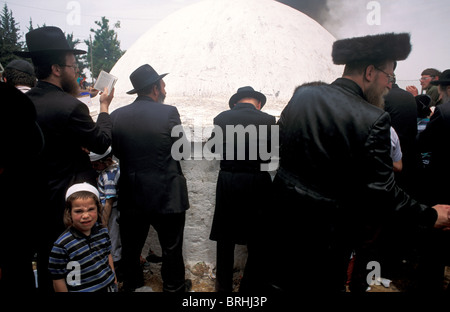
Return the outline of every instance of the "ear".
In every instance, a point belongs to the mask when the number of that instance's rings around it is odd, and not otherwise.
[[[364,74],[364,80],[371,82],[375,79],[378,73],[374,65],[370,65],[365,69]]]
[[[52,74],[56,76],[57,77],[61,77],[63,68],[60,66],[56,64],[53,64],[51,68],[52,68]]]
[[[155,84],[152,89],[152,93],[154,96],[158,96],[159,94],[159,90],[157,86]]]

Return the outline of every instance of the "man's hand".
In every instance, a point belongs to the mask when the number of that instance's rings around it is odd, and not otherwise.
[[[108,113],[109,111],[109,107],[111,102],[114,97],[114,93],[115,89],[113,88],[110,94],[108,96],[108,90],[106,87],[101,94],[100,99],[100,112],[104,112]]]
[[[437,211],[438,215],[438,217],[434,226],[436,228],[444,228],[444,230],[450,230],[450,205],[443,205],[439,204],[432,207],[433,208]]]
[[[92,87],[89,88],[90,97],[93,98],[100,92]]]
[[[413,96],[417,96],[418,94],[418,89],[414,86],[407,86],[406,88],[406,92],[407,91],[413,95]]]

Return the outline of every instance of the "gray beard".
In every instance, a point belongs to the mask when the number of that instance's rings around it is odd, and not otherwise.
[[[158,97],[158,102],[162,104],[164,104],[164,101],[166,97],[164,94],[160,93],[160,95]]]

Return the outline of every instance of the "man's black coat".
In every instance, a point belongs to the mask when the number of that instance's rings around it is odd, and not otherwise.
[[[429,171],[425,177],[425,180],[421,181],[424,187],[427,186],[428,198],[436,202],[443,203],[450,203],[450,197],[449,193],[450,185],[449,179],[450,171],[450,163],[449,159],[450,151],[450,144],[448,143],[448,139],[450,131],[450,102],[448,102],[437,106],[427,125],[425,130],[419,134],[419,147],[422,152],[431,152],[430,166]]]
[[[133,103],[115,110],[111,115],[113,126],[113,142],[112,146],[113,152],[120,160],[121,172],[119,201],[128,203],[124,209],[135,209],[140,211],[162,213],[180,213],[186,211],[189,207],[186,180],[182,172],[179,161],[174,160],[171,154],[172,144],[180,137],[172,137],[171,133],[174,126],[182,124],[176,107],[155,102],[146,96],[139,96]]]
[[[398,135],[403,156],[402,155],[403,168],[401,172],[396,175],[396,180],[403,189],[413,192],[415,186],[419,161],[419,157],[416,138],[417,134],[417,106],[414,96],[408,92],[400,88],[395,84],[385,98],[385,109],[389,114],[391,118],[391,126],[394,128]]]
[[[374,243],[382,226],[396,213],[402,221],[432,227],[437,218],[436,210],[420,204],[399,188],[395,181],[390,154],[390,118],[388,113],[368,103],[361,88],[352,80],[340,78],[330,85],[303,87],[298,89],[282,113],[279,121],[280,131],[280,166],[274,181],[277,194],[277,209],[272,212],[274,240],[273,246],[277,246],[278,253],[288,253],[279,265],[282,269],[275,278],[281,287],[293,289],[302,287],[302,281],[311,282],[315,289],[341,289],[345,283],[347,267],[351,252],[356,251],[353,281],[360,292],[367,288],[366,277],[372,261],[377,260]],[[303,255],[295,256],[295,250],[304,251]]]
[[[215,240],[224,240],[242,244],[247,243],[249,236],[257,222],[257,216],[267,204],[270,192],[271,180],[269,173],[261,170],[261,165],[264,161],[259,156],[259,149],[254,160],[249,159],[250,140],[258,147],[270,150],[271,126],[276,124],[275,117],[258,110],[250,103],[238,103],[233,109],[222,112],[214,118],[214,125],[220,128],[223,135],[223,156],[216,189],[216,204],[210,239]],[[242,141],[244,146],[239,146],[237,135],[233,141],[233,161],[226,152],[227,144],[231,144],[231,138],[227,136],[227,126],[234,127],[238,125],[246,126],[256,126],[257,134],[252,141],[250,135]],[[267,140],[259,143],[260,130],[259,126],[267,126],[267,133]],[[238,159],[238,150],[245,147],[244,159]],[[267,147],[262,147],[260,143],[267,144]]]
[[[108,113],[99,113],[97,123],[93,121],[85,104],[67,93],[57,86],[47,82],[39,81],[36,87],[32,88],[27,94],[35,105],[37,116],[37,122],[43,132],[45,144],[42,156],[51,194],[51,199],[59,208],[60,213],[57,217],[58,223],[62,223],[62,213],[64,209],[64,198],[66,190],[74,183],[87,182],[96,185],[96,173],[93,169],[88,154],[81,148],[85,148],[96,153],[104,153],[111,143],[111,121]]]

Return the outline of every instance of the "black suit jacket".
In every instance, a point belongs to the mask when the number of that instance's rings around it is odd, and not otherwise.
[[[223,147],[221,152],[222,156],[221,165],[221,169],[233,167],[247,168],[259,170],[261,162],[267,162],[267,160],[261,160],[259,156],[260,149],[263,148],[270,152],[271,126],[276,124],[276,120],[274,116],[268,114],[258,110],[251,103],[238,103],[233,109],[222,112],[214,118],[214,125],[221,128],[223,135]],[[245,152],[244,157],[239,157],[238,152],[242,146],[238,146],[238,142],[237,137],[233,139],[227,136],[227,126],[231,126],[235,127],[241,124],[244,128],[250,125],[255,125],[257,128],[257,136],[252,135],[257,140],[252,140],[252,137],[249,133],[245,143]],[[259,141],[260,130],[258,126],[267,126],[267,141],[260,142]],[[249,150],[250,144],[257,146],[257,150],[256,159],[250,158]],[[233,160],[227,153],[227,144],[230,144],[233,143]],[[267,142],[267,147],[260,144],[264,144]],[[240,160],[239,158],[245,158]]]
[[[430,167],[430,171],[426,181],[423,181],[423,184],[427,185],[429,189],[428,194],[431,199],[438,203],[450,203],[450,197],[449,193],[450,187],[449,177],[450,173],[450,163],[449,159],[450,151],[449,137],[450,129],[450,102],[448,102],[437,106],[427,125],[425,130],[419,134],[419,147],[422,152],[431,152]]]
[[[180,137],[172,137],[171,133],[174,126],[181,124],[179,113],[176,107],[154,102],[151,98],[144,96],[139,96],[133,103],[115,110],[111,115],[113,126],[113,151],[120,161],[121,170],[119,203],[122,209],[134,209],[160,213],[178,213],[183,212],[189,208],[186,180],[182,172],[179,161],[174,160],[171,154],[172,144]]]
[[[401,173],[396,174],[396,179],[401,187],[408,191],[413,191],[417,174],[419,159],[416,137],[417,135],[417,107],[415,99],[413,95],[393,84],[393,87],[385,98],[385,109],[389,114],[391,118],[391,126],[394,128],[398,135],[402,152],[403,169]]]
[[[56,239],[66,227],[62,223],[66,190],[74,183],[86,182],[96,185],[97,173],[92,167],[88,154],[82,150],[82,146],[96,153],[104,153],[111,144],[111,121],[108,113],[99,113],[96,123],[92,120],[87,106],[76,98],[70,95],[57,86],[47,82],[39,81],[36,86],[26,93],[35,105],[37,116],[36,120],[42,131],[45,143],[41,156],[43,165],[41,169],[45,174],[49,189],[50,202],[45,211],[47,214],[42,227],[49,232],[52,240]]]
[[[58,189],[64,186],[59,184],[68,178],[79,175],[90,179],[94,177],[94,184],[96,174],[92,167],[88,154],[82,150],[82,146],[96,153],[104,153],[111,144],[111,122],[109,114],[100,112],[96,123],[92,119],[87,106],[82,102],[51,83],[39,81],[36,87],[31,89],[27,94],[34,104],[37,112],[37,122],[41,128],[45,139],[45,144],[43,155],[50,184]]]

